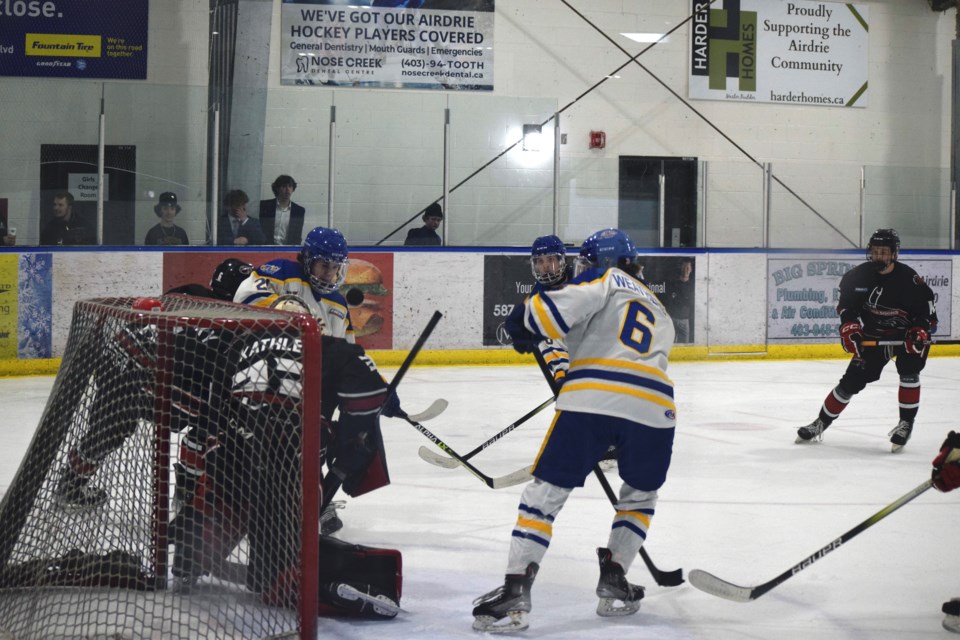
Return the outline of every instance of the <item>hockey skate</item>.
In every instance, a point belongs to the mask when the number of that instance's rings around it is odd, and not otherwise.
[[[913,424],[905,420],[900,420],[895,428],[889,433],[891,445],[891,451],[894,453],[899,452],[906,444],[909,440],[911,436],[913,428]]]
[[[942,611],[945,615],[941,625],[947,630],[960,635],[960,596],[944,603],[942,607]]]
[[[539,567],[536,563],[530,563],[524,574],[508,574],[503,585],[478,598],[474,602],[473,614],[475,618],[473,625],[474,630],[490,633],[510,633],[527,629],[529,625],[526,615],[532,609],[531,588]],[[508,621],[497,624],[500,620],[508,617]]]
[[[56,500],[63,510],[69,512],[75,512],[84,511],[100,507],[107,503],[109,497],[105,489],[89,485],[90,477],[80,476],[69,470],[64,470],[55,490]]]
[[[796,443],[800,444],[817,441],[822,441],[822,433],[828,428],[819,417],[811,423],[798,429],[797,434]]]
[[[632,615],[640,609],[640,601],[644,596],[644,587],[630,584],[626,579],[622,566],[612,561],[612,552],[606,548],[598,548],[597,553],[600,566],[600,576],[596,590],[596,594],[600,598],[597,608],[597,614],[604,617]],[[618,600],[623,605],[617,605]]]
[[[320,534],[324,536],[329,536],[343,528],[343,523],[337,514],[337,510],[345,508],[345,501],[332,501],[324,510],[320,517]]]

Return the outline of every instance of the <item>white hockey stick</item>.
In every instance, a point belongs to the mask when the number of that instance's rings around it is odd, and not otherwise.
[[[468,460],[482,451],[528,420],[554,402],[555,398],[551,397],[517,420],[468,453],[462,456],[463,460]],[[417,454],[425,461],[433,465],[451,469],[460,466],[461,462],[456,459],[438,453],[422,445]]]
[[[881,520],[926,491],[932,487],[932,480],[927,480],[855,527],[829,543],[789,569],[769,581],[753,587],[739,586],[721,579],[705,571],[694,568],[687,577],[693,586],[712,595],[737,602],[749,602],[758,598],[838,548],[863,531]]]
[[[424,422],[437,417],[443,413],[448,406],[448,401],[441,398],[434,401],[428,408],[421,412],[416,414],[408,414],[409,418],[417,422]]]

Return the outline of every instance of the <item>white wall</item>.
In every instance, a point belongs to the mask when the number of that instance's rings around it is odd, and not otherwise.
[[[495,91],[490,95],[443,92],[279,86],[278,38],[272,38],[262,185],[244,185],[253,200],[270,196],[269,184],[278,173],[291,173],[301,185],[294,198],[308,209],[307,226],[327,223],[329,106],[338,106],[336,194],[333,223],[344,228],[353,243],[374,242],[440,195],[442,182],[442,118],[445,107],[452,111],[452,184],[467,176],[517,139],[522,123],[540,121],[571,102],[625,61],[626,57],[566,6],[553,0],[497,0],[495,30]],[[870,107],[852,109],[695,101],[691,105],[760,161],[766,162],[848,238],[859,237],[858,190],[861,166],[884,168],[888,176],[949,166],[950,50],[956,12],[934,13],[923,0],[870,0]],[[560,220],[563,239],[578,243],[593,229],[616,222],[618,158],[623,155],[693,156],[709,163],[708,246],[754,247],[763,244],[760,171],[640,67],[633,64],[562,113],[561,130],[569,139],[560,151]],[[149,61],[147,82],[108,82],[108,144],[137,144],[138,170],[137,238],[155,221],[152,211],[157,193],[172,188],[185,204],[181,218],[195,242],[203,235],[208,7],[206,0],[164,0],[150,3]],[[10,197],[11,223],[19,227],[21,243],[35,242],[38,236],[40,143],[96,143],[100,82],[3,77],[0,86],[4,115],[0,123],[0,197]],[[451,244],[524,244],[552,228],[552,151],[529,155],[515,149],[451,196],[447,225]],[[916,213],[924,219],[900,230],[906,245],[938,247],[948,228],[924,207],[944,207],[943,183],[924,174],[903,184],[880,179],[889,193],[872,199],[869,228]],[[644,47],[617,34],[626,31],[662,31],[678,24],[690,12],[689,0],[591,0],[574,6],[633,55]],[[791,197],[776,192],[772,232],[787,246],[845,248],[850,244]],[[648,69],[681,96],[686,96],[687,26],[639,59]],[[607,149],[588,150],[588,131],[606,131]],[[273,35],[280,33],[279,2],[274,2]]]

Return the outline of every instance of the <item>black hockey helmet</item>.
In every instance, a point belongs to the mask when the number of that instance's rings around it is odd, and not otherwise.
[[[252,272],[253,266],[238,259],[230,258],[219,264],[214,271],[210,286],[216,297],[225,300],[232,301],[239,286]]]
[[[866,257],[867,261],[872,261],[871,249],[875,247],[886,247],[890,248],[892,256],[892,261],[896,261],[899,255],[900,241],[898,233],[892,228],[877,229],[870,237],[866,251]]]

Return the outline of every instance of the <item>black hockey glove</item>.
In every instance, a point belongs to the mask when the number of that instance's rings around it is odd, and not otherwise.
[[[382,406],[381,415],[388,417],[396,417],[401,415],[401,406],[399,397],[395,390],[386,398]]]
[[[933,468],[931,476],[935,487],[942,492],[948,492],[960,487],[960,434],[951,431],[941,446],[940,454],[932,461]]]

